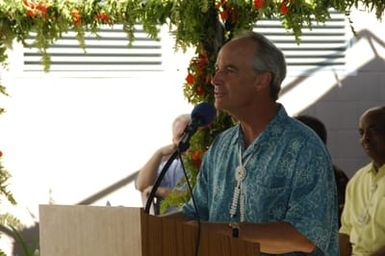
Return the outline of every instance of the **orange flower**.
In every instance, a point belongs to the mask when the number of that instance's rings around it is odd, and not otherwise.
[[[74,7],[71,11],[71,15],[73,20],[73,22],[75,25],[79,25],[81,22],[81,17],[78,10],[75,8]]]

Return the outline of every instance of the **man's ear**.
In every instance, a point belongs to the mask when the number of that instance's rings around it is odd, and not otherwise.
[[[258,77],[257,75],[256,82],[257,88],[258,90],[263,89],[265,89],[269,87],[273,78],[272,73],[270,72],[259,72]]]

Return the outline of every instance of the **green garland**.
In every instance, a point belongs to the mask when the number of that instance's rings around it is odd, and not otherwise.
[[[168,24],[176,40],[176,48],[199,47],[203,42],[212,43],[214,38],[218,39],[219,17],[225,33],[225,37],[232,37],[231,33],[235,33],[240,30],[249,28],[261,18],[273,18],[280,19],[284,25],[299,41],[302,28],[311,26],[311,20],[323,22],[329,17],[330,8],[349,14],[350,8],[361,5],[374,12],[380,20],[385,8],[385,2],[381,0],[374,1],[358,0],[193,0],[101,0],[2,0],[0,4],[0,62],[6,62],[6,50],[11,48],[15,40],[24,44],[31,33],[36,33],[36,39],[33,46],[38,48],[43,55],[42,63],[48,72],[50,57],[46,50],[57,40],[61,38],[62,34],[71,30],[76,31],[80,45],[84,47],[84,35],[86,31],[97,33],[100,24],[122,24],[131,42],[134,38],[134,24],[142,23],[145,31],[155,38],[157,34],[157,25]]]

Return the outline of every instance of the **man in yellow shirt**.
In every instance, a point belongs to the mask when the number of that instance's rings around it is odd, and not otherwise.
[[[364,113],[359,120],[360,143],[367,154],[373,161],[359,170],[352,178],[347,186],[345,206],[341,219],[340,238],[340,256],[351,255],[368,256],[373,254],[385,245],[385,106],[371,108]]]

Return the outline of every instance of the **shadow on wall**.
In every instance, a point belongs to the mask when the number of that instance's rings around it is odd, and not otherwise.
[[[13,239],[12,255],[17,256],[30,256],[34,255],[35,250],[39,248],[39,223],[35,222],[34,226],[22,229],[17,234],[11,229],[5,226],[0,225],[0,231],[1,235],[5,235]],[[26,249],[29,252],[25,252]]]
[[[20,234],[23,239],[28,250],[30,250],[29,255],[34,255],[33,252],[37,249],[39,248],[39,223],[35,223],[35,225],[24,229],[20,231]],[[24,254],[24,249],[21,244],[16,241],[18,240],[15,240],[13,247],[13,254],[11,255],[21,255],[26,256],[25,252]]]
[[[385,104],[385,61],[378,52],[378,47],[385,51],[385,43],[368,30],[362,30],[357,36],[355,44],[364,41],[368,43],[374,58],[360,67],[357,67],[355,75],[348,75],[345,79],[339,80],[336,75],[336,83],[331,90],[324,95],[316,102],[298,114],[312,115],[320,119],[326,125],[328,132],[328,147],[333,159],[335,163],[345,171],[347,175],[351,177],[358,169],[367,164],[369,160],[362,149],[359,142],[359,136],[357,127],[359,118],[364,111],[374,106]],[[288,93],[301,83],[306,83],[306,77],[300,77],[285,87],[283,93]],[[361,61],[364,56],[357,55],[357,62]],[[313,73],[318,72],[315,69]]]

